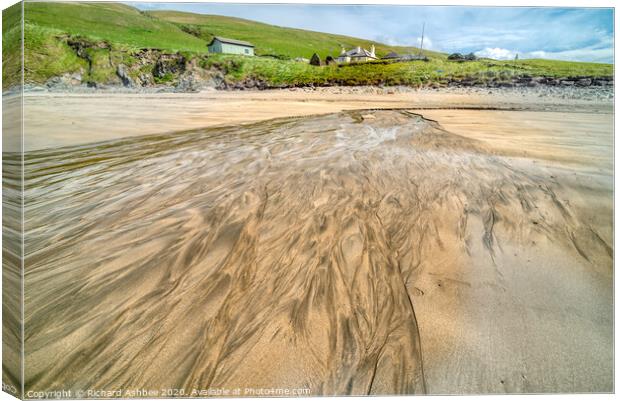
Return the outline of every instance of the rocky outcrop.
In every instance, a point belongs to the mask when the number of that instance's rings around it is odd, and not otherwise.
[[[161,54],[156,62],[153,74],[159,77],[163,77],[168,74],[176,74],[181,73],[185,71],[185,65],[186,61],[184,57],[179,55],[173,54]]]
[[[128,87],[133,87],[134,83],[131,77],[129,76],[128,69],[125,65],[121,64],[119,64],[116,69],[116,73],[121,80],[123,86]]]
[[[606,77],[578,76],[574,77],[559,77],[530,76],[525,75],[521,76],[485,78],[481,77],[447,78],[436,83],[437,87],[447,86],[456,87],[480,87],[503,88],[535,87],[540,86],[560,86],[569,87],[573,86],[582,87],[605,87],[614,85],[614,79],[612,76]]]
[[[46,88],[65,89],[70,89],[73,87],[81,85],[83,77],[82,72],[77,72],[73,73],[67,73],[60,76],[50,78],[45,84]]]
[[[202,62],[207,56],[190,57],[179,52],[175,53],[166,52],[159,49],[147,48],[131,51],[115,49],[107,41],[95,41],[68,35],[56,37],[74,51],[77,56],[86,62],[86,67],[80,71],[66,74],[49,79],[46,83],[47,89],[64,90],[70,90],[77,87],[98,88],[119,87],[135,89],[155,89],[160,88],[181,91],[196,91],[209,88],[220,89],[226,89],[228,85],[225,78],[226,71],[222,71],[217,65],[206,68],[201,67]]]

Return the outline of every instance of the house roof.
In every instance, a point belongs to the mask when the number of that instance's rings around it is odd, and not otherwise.
[[[353,57],[374,57],[372,54],[372,53],[365,49],[360,49],[359,53],[357,50],[357,48],[356,48],[344,53],[348,56]]]
[[[212,40],[208,45],[209,47],[216,40],[221,41],[219,42],[237,45],[251,47],[255,47],[252,43],[244,41],[216,36],[214,36]]]
[[[387,55],[383,57],[385,59],[398,58],[402,57],[397,54],[398,53],[391,51],[393,52],[388,53]]]
[[[365,52],[351,56],[354,57],[364,57],[377,58],[377,57],[373,55],[369,52],[365,51]]]

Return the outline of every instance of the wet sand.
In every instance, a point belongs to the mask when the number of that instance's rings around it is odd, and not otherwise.
[[[513,172],[523,173],[535,181],[542,196],[536,195],[520,180],[509,176],[487,195],[489,200],[500,205],[488,218],[492,220],[498,252],[486,258],[476,254],[460,255],[456,252],[443,252],[441,257],[430,258],[420,275],[420,295],[414,300],[424,348],[426,377],[431,393],[467,393],[610,392],[613,387],[613,275],[612,271],[613,239],[613,119],[611,115],[537,112],[451,110],[423,111],[425,117],[439,120],[446,130],[482,144]],[[555,234],[539,235],[543,226],[552,222],[556,225]],[[458,249],[458,240],[451,239],[448,249]],[[572,244],[572,253],[561,250]]]
[[[554,103],[538,105],[555,111],[525,111],[427,110],[337,111],[347,104],[325,101],[310,107],[330,115],[276,119],[227,128],[213,127],[178,133],[131,137],[155,129],[165,132],[168,122],[133,131],[148,114],[158,122],[181,107],[180,121],[191,121],[192,107],[171,106],[155,113],[136,100],[137,120],[118,119],[89,133],[106,143],[76,144],[76,130],[65,130],[53,138],[70,147],[31,151],[27,154],[26,232],[26,390],[149,388],[308,388],[312,394],[365,394],[551,392],[609,392],[613,390],[613,244],[612,240],[613,128],[608,105],[593,105],[578,116]],[[457,96],[446,107],[492,104],[497,98],[472,99]],[[78,102],[103,104],[80,97],[64,99],[74,116],[84,116]],[[83,126],[100,124],[99,115],[77,120]],[[123,124],[131,134],[125,139],[114,139]],[[283,110],[266,111],[265,102],[254,111],[262,116]],[[50,98],[33,96],[42,111]],[[44,147],[45,141],[33,135],[32,148]],[[129,97],[117,111],[130,115]],[[419,106],[409,98],[401,101],[405,108]],[[256,116],[245,106],[241,117]],[[350,106],[368,106],[357,98]]]
[[[537,92],[521,92],[509,90],[479,91],[454,89],[438,91],[426,90],[398,93],[382,91],[378,93],[367,93],[369,89],[353,92],[338,88],[322,88],[316,91],[284,90],[225,92],[138,94],[99,93],[89,94],[27,93],[24,98],[25,130],[25,149],[30,150],[95,142],[133,136],[168,133],[213,126],[244,124],[284,117],[316,115],[356,109],[397,109],[408,108],[421,110],[465,108],[470,109],[490,109],[546,111],[557,111],[575,113],[611,114],[613,105],[611,101],[599,102],[583,99],[566,99],[566,95],[542,96]],[[5,143],[5,149],[12,145]],[[17,149],[18,143],[11,147]]]
[[[613,171],[613,115],[609,113],[576,112],[476,110],[447,110],[419,110],[426,118],[437,121],[447,130],[469,138],[480,140],[491,146],[503,155],[553,162],[560,164],[583,167],[587,166],[611,176]]]

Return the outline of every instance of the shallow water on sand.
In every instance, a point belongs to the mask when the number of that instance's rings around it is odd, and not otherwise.
[[[611,188],[605,177],[590,182],[602,200],[597,219],[610,224],[594,224],[580,204],[581,188],[558,172],[550,180],[548,168],[498,155],[481,142],[453,134],[415,114],[399,111],[344,112],[311,118],[282,119],[250,125],[126,139],[81,146],[29,152],[26,157],[26,281],[25,306],[26,390],[74,389],[182,389],[185,395],[207,388],[308,388],[311,394],[382,394],[462,392],[611,391]],[[528,347],[555,348],[552,359],[523,353],[521,339],[536,330],[572,330],[567,341],[576,349],[543,340]],[[550,290],[528,285],[523,275],[525,260],[539,262],[537,281],[551,282]],[[501,330],[484,332],[475,322],[481,310]],[[489,356],[484,340],[499,343],[501,349]],[[507,333],[515,317],[529,323]],[[472,342],[462,336],[463,332],[483,336]],[[522,357],[530,367],[508,363]],[[483,305],[482,295],[500,305]],[[578,360],[586,367],[562,367]],[[550,315],[558,324],[544,328]]]

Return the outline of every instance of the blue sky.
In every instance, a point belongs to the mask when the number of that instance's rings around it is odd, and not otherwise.
[[[195,3],[128,3],[141,9],[172,9],[192,12],[240,17],[277,25],[334,33],[363,38],[394,45],[419,45],[422,23],[426,23],[424,47],[445,52],[475,53],[481,56],[503,59],[513,59],[516,53],[521,58],[542,58],[613,63],[613,10],[609,8],[546,8],[518,7],[385,6],[307,5],[300,4],[280,5]]]

